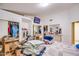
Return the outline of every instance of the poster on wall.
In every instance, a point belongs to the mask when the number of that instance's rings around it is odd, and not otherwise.
[[[40,18],[38,17],[34,17],[34,23],[40,24]]]
[[[19,37],[19,23],[17,22],[8,21],[8,35],[12,36],[10,37],[15,37],[15,38]]]

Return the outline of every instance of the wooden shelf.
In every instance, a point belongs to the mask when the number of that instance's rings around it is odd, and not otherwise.
[[[7,43],[19,41],[18,39],[16,40],[6,40],[5,43]]]
[[[20,56],[20,50],[16,49],[18,47],[19,43],[19,39],[17,38],[10,38],[6,40],[1,39],[3,40],[0,41],[2,44],[2,49],[1,53],[3,53],[2,56]],[[12,52],[13,52],[13,53],[12,54]]]

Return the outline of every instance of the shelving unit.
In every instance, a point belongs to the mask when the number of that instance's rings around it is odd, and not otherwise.
[[[5,38],[7,39],[9,40],[2,39],[0,42],[1,44],[2,42],[2,49],[0,53],[2,53],[0,55],[3,56],[20,56],[20,54],[21,54],[19,49],[15,49],[18,47],[19,41],[17,37],[17,39],[11,38],[8,39],[9,38]]]

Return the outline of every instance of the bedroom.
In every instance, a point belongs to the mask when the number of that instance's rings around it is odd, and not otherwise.
[[[79,56],[79,51],[78,53],[79,45],[78,32],[79,32],[78,28],[79,24],[78,25],[79,21],[79,4],[77,3],[51,3],[47,4],[37,3],[18,3],[20,4],[16,3],[0,3],[0,26],[1,24],[0,29],[0,55],[5,56]]]

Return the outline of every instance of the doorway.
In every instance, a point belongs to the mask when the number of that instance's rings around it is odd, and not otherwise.
[[[38,40],[42,40],[42,26],[40,25],[33,25],[33,33],[34,39]]]
[[[79,21],[75,21],[77,22],[73,22],[72,25],[72,43],[74,44],[78,44],[79,42]]]

